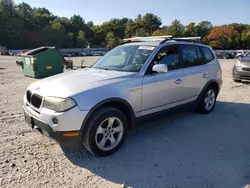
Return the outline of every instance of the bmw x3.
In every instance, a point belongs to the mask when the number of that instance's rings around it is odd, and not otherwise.
[[[127,132],[133,125],[137,118],[171,109],[178,106],[192,103],[197,112],[205,114],[210,113],[214,108],[216,103],[216,99],[222,85],[222,73],[220,65],[212,48],[206,45],[196,42],[187,41],[186,38],[156,37],[136,37],[128,39],[124,39],[124,44],[120,45],[109,52],[101,58],[91,67],[78,70],[73,70],[37,81],[28,86],[27,91],[23,98],[23,107],[26,121],[32,129],[38,130],[43,134],[56,140],[60,145],[70,147],[83,147],[95,155],[100,156],[107,156],[119,149],[123,142]]]

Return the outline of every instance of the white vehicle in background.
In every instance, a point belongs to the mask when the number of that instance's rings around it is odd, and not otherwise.
[[[241,50],[237,50],[236,53],[236,58],[240,58],[241,59],[243,57],[247,56],[248,52],[248,51]]]

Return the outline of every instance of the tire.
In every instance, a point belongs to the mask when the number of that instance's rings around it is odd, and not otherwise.
[[[203,114],[207,114],[213,111],[214,108],[216,103],[216,99],[218,94],[218,92],[216,88],[212,86],[208,86],[202,94],[202,95],[198,102],[196,110],[197,112]],[[213,100],[209,100],[212,99],[212,98],[208,99],[207,97],[210,95],[214,97],[213,98]],[[208,103],[211,102],[210,105],[207,106],[207,102]],[[210,94],[214,93],[213,94],[213,95]]]
[[[233,82],[239,83],[242,81],[237,79],[236,79],[232,79],[235,81]]]
[[[127,132],[128,127],[128,123],[126,117],[122,112],[117,109],[110,107],[102,107],[96,111],[90,118],[87,124],[86,130],[84,131],[83,138],[83,145],[88,151],[97,156],[103,157],[106,156],[110,155],[116,151],[120,148],[124,141],[125,136]],[[113,125],[109,124],[109,122],[113,122]],[[111,139],[113,141],[113,145],[111,141]],[[96,132],[98,131],[99,133]]]

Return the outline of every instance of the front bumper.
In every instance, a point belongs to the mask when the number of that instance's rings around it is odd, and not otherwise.
[[[37,130],[44,135],[49,137],[57,141],[61,146],[72,147],[80,147],[82,138],[82,129],[83,122],[88,112],[89,111],[82,111],[77,107],[65,112],[61,112],[59,113],[52,110],[47,109],[40,107],[40,109],[35,108],[35,107],[28,103],[26,99],[26,94],[23,101],[23,107],[26,123],[28,123],[31,128]],[[53,117],[58,119],[58,123],[56,124],[52,122]]]
[[[33,129],[36,130],[42,134],[58,142],[61,146],[66,147],[72,147],[76,148],[81,147],[81,137],[79,133],[79,136],[69,137],[65,137],[64,134],[67,133],[76,133],[76,131],[72,132],[71,131],[59,132],[54,132],[52,128],[47,124],[35,118],[30,116],[27,112],[24,111],[25,120],[28,125]]]
[[[233,69],[232,74],[234,79],[245,80],[250,80],[250,71],[243,70],[243,69],[242,67],[238,67],[234,66]]]

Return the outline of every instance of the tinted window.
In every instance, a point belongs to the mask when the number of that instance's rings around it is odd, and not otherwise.
[[[184,67],[188,67],[197,65],[198,58],[197,49],[196,51],[196,46],[192,45],[182,45],[181,47],[182,57],[183,65]]]
[[[202,52],[206,61],[207,62],[208,62],[214,59],[214,57],[211,51],[209,51],[211,50],[205,47],[201,47]]]
[[[196,45],[197,59],[196,64],[199,65],[201,65],[205,63],[205,61],[203,57],[199,47],[197,46]]]
[[[166,47],[162,48],[156,57],[155,65],[156,64],[166,64],[168,66],[168,70],[172,70],[180,68],[180,66],[178,56],[178,51],[177,47],[173,46],[168,46],[170,47]]]

